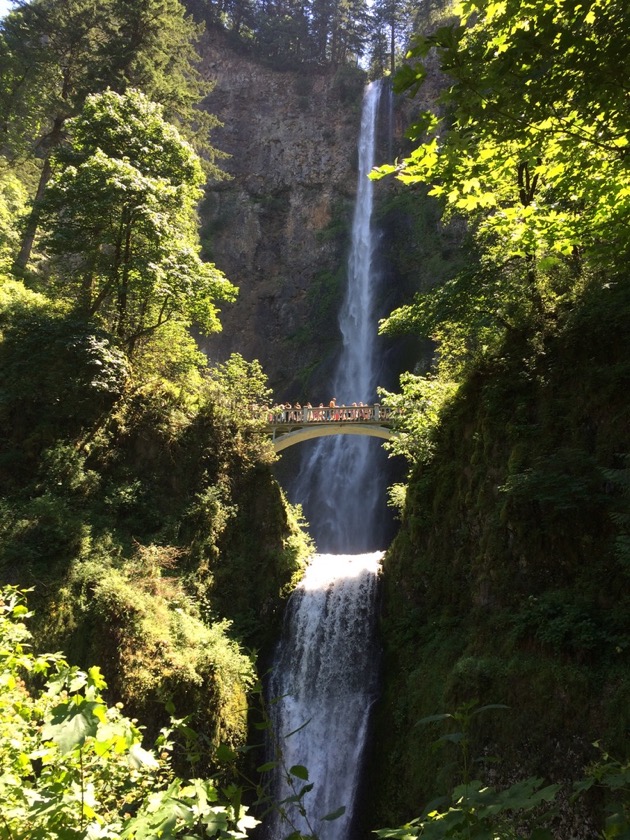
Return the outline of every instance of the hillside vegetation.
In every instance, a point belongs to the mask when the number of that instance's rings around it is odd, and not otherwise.
[[[436,364],[432,374],[403,376],[401,394],[384,397],[404,413],[396,449],[412,461],[408,485],[394,488],[391,496],[402,507],[400,532],[386,556],[384,582],[385,690],[377,717],[371,784],[377,778],[370,821],[374,828],[421,817],[425,805],[463,781],[450,807],[438,804],[441,823],[419,822],[389,836],[452,836],[500,825],[501,805],[493,799],[495,822],[486,814],[470,780],[501,788],[530,776],[561,784],[557,810],[545,823],[561,837],[614,836],[627,830],[630,608],[628,592],[630,303],[628,279],[630,171],[628,153],[627,20],[620,2],[463,2],[458,8],[459,20],[415,39],[409,62],[397,76],[398,90],[416,93],[422,86],[427,56],[434,55],[446,77],[442,94],[409,131],[417,147],[405,161],[380,169],[415,189],[422,183],[442,206],[444,221],[459,214],[468,224],[466,269],[397,310],[382,325],[389,334],[413,333],[434,340]],[[609,792],[595,785],[586,800],[570,803],[571,785],[594,765],[605,765],[611,755],[620,762]]]
[[[213,334],[238,290],[200,250],[197,210],[207,180],[221,181],[221,154],[208,140],[216,120],[198,106],[211,89],[198,72],[198,27],[178,0],[32,0],[18,3],[0,26],[0,580],[0,752],[2,756],[0,838],[245,837],[254,821],[241,818],[241,792],[225,768],[247,751],[248,693],[259,690],[256,657],[276,638],[282,608],[310,550],[297,510],[288,505],[271,471],[275,455],[253,408],[271,397],[260,364],[235,355],[211,367],[190,334]],[[446,26],[416,36],[394,83],[398,93],[416,95],[437,63],[445,80],[441,93],[408,131],[412,152],[374,173],[401,181],[381,206],[396,270],[418,294],[383,320],[382,333],[433,349],[434,367],[403,374],[399,393],[382,393],[383,403],[400,409],[399,436],[391,447],[410,461],[408,480],[391,489],[401,529],[385,559],[383,577],[383,693],[375,717],[363,823],[384,838],[625,838],[629,837],[630,451],[628,438],[630,195],[627,12],[621,0],[463,0]],[[365,2],[280,4],[191,2],[189,7],[244,49],[254,43],[275,69],[351,63],[368,48]],[[373,3],[371,66],[377,75],[397,57],[407,28],[432,17],[435,2],[421,15],[398,1]],[[320,276],[314,294],[327,314],[338,296],[337,276]],[[261,201],[270,219],[284,209],[281,194]],[[217,772],[219,787],[199,777],[188,785],[174,774],[203,774]],[[438,226],[436,242],[404,242]],[[308,769],[296,764],[294,777],[307,782]],[[254,774],[250,790],[265,799]]]
[[[248,409],[270,398],[261,366],[237,355],[211,369],[190,335],[192,325],[205,334],[220,329],[219,305],[235,298],[236,290],[218,268],[200,258],[196,209],[206,177],[221,177],[207,133],[214,119],[193,108],[204,88],[195,68],[197,29],[178,2],[135,4],[71,2],[37,1],[21,5],[2,22],[0,41],[4,117],[0,141],[0,576],[3,583],[33,589],[28,604],[35,609],[34,645],[41,650],[63,649],[73,663],[85,668],[99,664],[108,682],[108,695],[142,718],[150,741],[173,713],[203,733],[204,745],[196,767],[207,770],[217,746],[241,747],[247,736],[247,694],[256,680],[255,650],[270,644],[287,595],[310,547],[270,470],[275,457],[258,418]]]

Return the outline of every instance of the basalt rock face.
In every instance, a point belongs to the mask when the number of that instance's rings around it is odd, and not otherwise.
[[[236,52],[220,33],[207,32],[202,48],[202,72],[216,84],[204,105],[224,123],[213,134],[213,144],[231,156],[221,163],[231,179],[209,185],[202,207],[202,235],[206,255],[240,288],[239,299],[222,312],[223,333],[201,341],[211,361],[224,360],[232,351],[261,361],[278,396],[296,397],[325,377],[339,339],[336,314],[342,294],[347,231],[350,225],[356,180],[356,147],[364,76],[357,68],[343,71],[281,71],[262,65],[241,52]]]

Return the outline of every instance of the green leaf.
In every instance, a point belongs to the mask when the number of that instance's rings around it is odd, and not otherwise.
[[[142,748],[138,742],[131,745],[128,754],[130,765],[137,769],[144,767],[152,769],[159,769],[159,763],[152,753]]]
[[[464,741],[466,737],[465,733],[461,732],[454,733],[448,733],[443,735],[436,740],[439,742],[445,741],[450,743],[458,744]]]
[[[278,761],[270,761],[272,762],[267,762],[263,764],[256,768],[256,772],[263,773],[268,772],[275,769],[278,765]]]
[[[341,806],[329,814],[322,817],[321,820],[330,821],[336,820],[343,815],[346,811],[346,806]]]
[[[238,755],[235,751],[225,744],[220,744],[215,751],[215,759],[220,762],[224,763],[232,762],[237,759]]]
[[[506,710],[510,708],[510,707],[504,704],[489,704],[480,707],[476,709],[472,712],[472,715],[475,716],[483,712],[490,710]]]
[[[301,765],[293,765],[289,770],[290,774],[298,778],[303,780],[308,781],[309,777],[307,768]]]
[[[443,721],[449,719],[453,719],[453,715],[448,713],[444,713],[442,714],[438,714],[425,717],[417,721],[415,725],[422,725],[430,723],[435,722]]]
[[[70,716],[58,724],[52,723],[45,725],[42,730],[42,740],[50,740],[57,744],[62,755],[67,754],[77,747],[82,747],[86,738],[95,736],[99,721],[91,712],[90,706],[95,704],[84,703],[82,707],[74,708]]]

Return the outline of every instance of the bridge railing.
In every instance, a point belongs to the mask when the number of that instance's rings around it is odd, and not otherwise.
[[[320,423],[324,422],[383,423],[390,422],[396,412],[379,404],[369,405],[334,406],[275,408],[267,411],[267,424],[273,426],[280,425]]]

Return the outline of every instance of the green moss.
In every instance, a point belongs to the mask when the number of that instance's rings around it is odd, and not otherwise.
[[[429,745],[441,733],[416,725],[423,716],[452,711],[470,701],[507,704],[510,710],[482,715],[471,733],[471,755],[481,759],[480,776],[502,782],[533,773],[569,784],[594,757],[594,740],[622,760],[628,757],[630,621],[627,572],[618,540],[627,532],[630,498],[622,477],[628,432],[619,418],[628,416],[630,337],[627,329],[630,301],[628,283],[587,288],[575,307],[537,337],[514,333],[470,373],[441,420],[433,457],[412,474],[400,532],[385,558],[384,597],[385,690],[376,721],[376,747],[371,770],[370,825],[397,825],[417,815],[427,801],[457,782],[458,761],[451,744],[436,750]],[[483,764],[487,755],[498,756],[499,763]]]
[[[190,723],[202,733],[209,747],[224,743],[236,746],[244,740],[246,732],[246,694],[254,679],[254,664],[230,635],[230,624],[224,621],[205,622],[176,571],[179,553],[173,549],[154,546],[138,546],[133,558],[107,557],[75,563],[68,572],[65,583],[48,601],[46,613],[39,621],[38,635],[54,645],[60,644],[82,660],[91,656],[111,677],[110,692],[123,700],[131,712],[146,717],[154,736],[165,719],[164,705],[168,702],[175,706],[178,717],[189,716]]]

